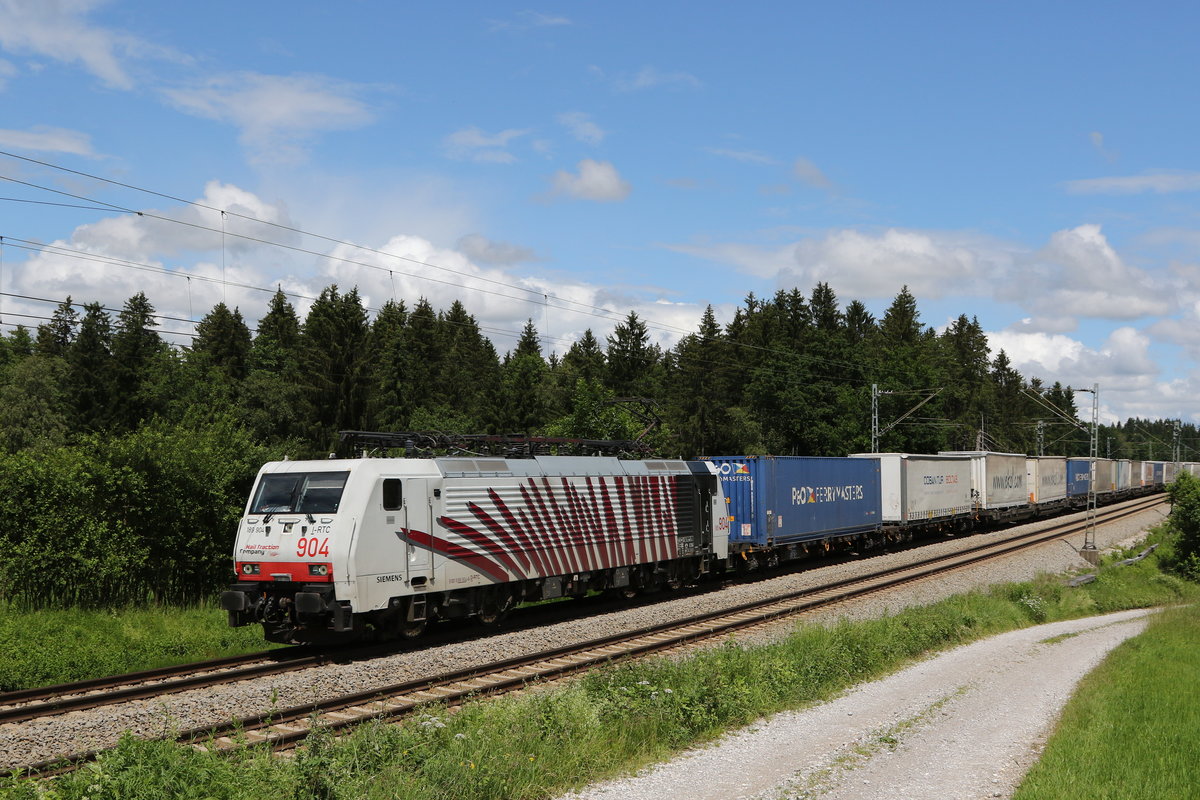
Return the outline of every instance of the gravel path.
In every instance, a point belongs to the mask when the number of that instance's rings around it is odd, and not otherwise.
[[[363,662],[328,665],[286,675],[261,678],[224,687],[195,690],[148,701],[139,701],[29,722],[0,725],[0,768],[111,746],[127,730],[142,736],[161,736],[170,732],[214,725],[246,714],[300,705],[336,694],[370,690],[430,673],[468,667],[537,650],[569,645],[602,635],[710,611],[769,596],[788,589],[803,588],[851,576],[878,565],[904,564],[938,553],[960,550],[963,542],[988,540],[1009,534],[1003,533],[947,540],[918,549],[820,568],[703,594],[686,594],[678,599],[526,631],[502,633],[482,639],[407,652]],[[1073,549],[1082,543],[1077,534],[1070,545],[1060,540],[985,566],[964,570],[950,577],[926,581],[826,609],[806,617],[808,621],[850,617],[879,616],[909,605],[920,605],[982,585],[1028,579],[1043,571],[1053,573],[1088,567]],[[1101,547],[1129,538],[1162,520],[1166,511],[1148,511],[1098,529],[1097,540]],[[795,624],[787,621],[738,635],[741,641],[769,640],[789,633]],[[1047,527],[1065,518],[1030,524],[1030,528]]]
[[[1028,768],[1038,759],[1042,745],[1079,679],[1098,664],[1113,647],[1142,631],[1149,611],[1130,611],[1015,631],[949,651],[882,680],[857,687],[836,700],[804,711],[783,713],[635,777],[599,784],[569,796],[569,800],[657,800],[668,796],[693,800],[824,798],[828,800],[934,800],[1009,797]]]

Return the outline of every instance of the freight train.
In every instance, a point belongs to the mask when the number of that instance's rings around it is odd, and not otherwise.
[[[692,582],[708,574],[756,570],[809,554],[841,549],[866,550],[931,532],[965,532],[984,522],[1007,522],[1084,507],[1093,481],[1102,503],[1161,489],[1181,468],[1200,473],[1200,465],[1042,457],[980,451],[935,454],[869,453],[843,458],[735,456],[693,460],[622,460],[612,457],[538,456],[531,458],[369,458],[271,462],[261,468],[241,520],[234,548],[235,582],[220,597],[232,626],[260,623],[268,640],[279,642],[328,642],[363,637],[415,637],[434,620],[471,617],[495,624],[517,603],[605,591],[627,596]]]

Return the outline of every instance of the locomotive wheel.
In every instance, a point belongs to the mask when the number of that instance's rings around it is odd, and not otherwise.
[[[477,614],[478,621],[485,626],[492,626],[497,625],[505,619],[513,606],[512,594],[505,592],[500,593],[489,593],[481,605]]]
[[[427,624],[427,620],[418,620],[416,621],[404,621],[400,624],[399,631],[401,638],[408,640],[419,638],[424,633]]]

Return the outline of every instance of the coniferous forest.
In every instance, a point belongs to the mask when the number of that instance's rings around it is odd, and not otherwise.
[[[561,355],[545,352],[532,321],[507,353],[500,353],[462,302],[437,310],[426,300],[387,303],[372,319],[356,291],[326,287],[302,320],[281,290],[252,331],[240,311],[218,304],[200,321],[189,347],[172,346],[157,331],[155,310],[144,293],[131,297],[118,312],[66,298],[46,323],[0,336],[0,512],[7,523],[0,535],[0,599],[32,606],[194,602],[209,597],[231,579],[228,548],[257,467],[270,459],[323,457],[336,449],[340,430],[433,431],[460,434],[490,433],[644,441],[655,455],[687,457],[709,454],[842,455],[871,449],[872,385],[878,386],[879,450],[918,452],[970,449],[1087,456],[1089,436],[1034,400],[1032,389],[1069,417],[1090,416],[1090,402],[1067,386],[1018,373],[1003,352],[991,353],[979,322],[962,314],[940,334],[921,321],[916,298],[903,288],[878,320],[858,300],[842,305],[829,285],[819,283],[808,296],[797,289],[764,300],[751,294],[723,326],[709,307],[692,332],[667,351],[653,344],[648,322],[631,312],[603,340],[587,330]],[[1100,430],[1100,456],[1170,459],[1174,421],[1130,420]],[[1185,425],[1182,441],[1196,442],[1195,426]]]

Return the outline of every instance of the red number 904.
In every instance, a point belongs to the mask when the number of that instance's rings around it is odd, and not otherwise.
[[[301,557],[329,556],[328,542],[328,538],[319,539],[315,538],[300,538],[297,542],[297,555]]]

